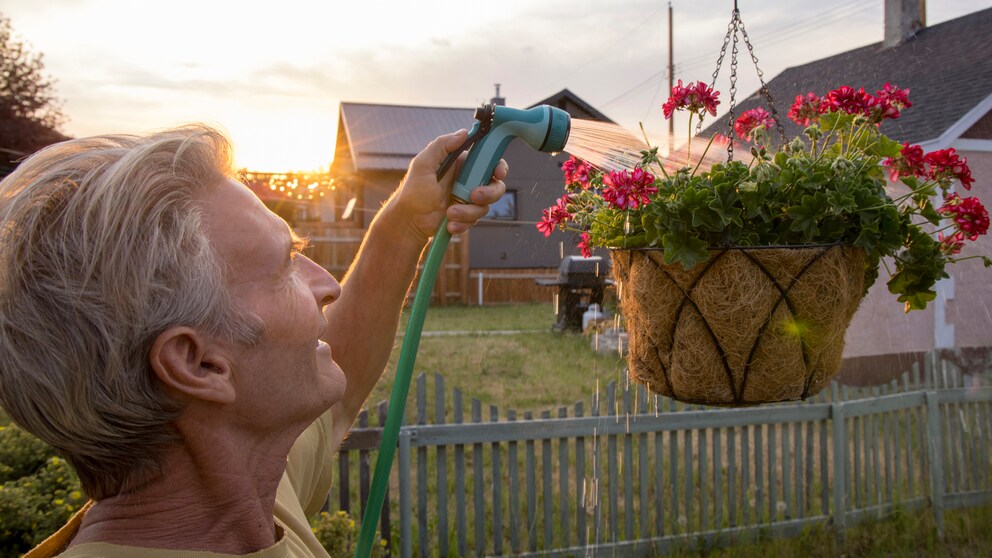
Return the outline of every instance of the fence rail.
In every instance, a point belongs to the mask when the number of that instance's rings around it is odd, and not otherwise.
[[[649,556],[683,544],[729,545],[765,534],[793,535],[812,525],[830,521],[840,530],[867,518],[883,516],[898,506],[907,509],[930,506],[942,530],[944,509],[992,503],[992,387],[982,386],[948,364],[931,357],[926,367],[885,386],[855,390],[836,384],[808,402],[739,409],[714,409],[682,404],[649,394],[639,386],[614,382],[592,397],[589,408],[582,402],[541,413],[506,411],[466,399],[458,388],[446,393],[443,377],[435,373],[431,391],[424,373],[417,378],[416,404],[400,434],[398,456],[380,529],[401,556],[575,556],[617,551],[626,556]],[[367,493],[369,452],[377,448],[379,428],[368,428],[366,416],[341,449],[338,508],[347,510],[356,496],[364,503]],[[364,471],[357,480],[348,474],[352,466]]]

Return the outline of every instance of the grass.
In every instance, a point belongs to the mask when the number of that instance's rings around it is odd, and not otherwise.
[[[431,308],[428,312],[414,370],[415,374],[437,372],[444,376],[446,389],[458,388],[468,397],[479,399],[485,405],[498,405],[501,409],[530,410],[537,411],[589,399],[599,381],[602,385],[622,377],[625,362],[615,353],[603,354],[593,350],[591,337],[575,333],[557,333],[550,331],[555,319],[551,304],[529,304],[510,306],[481,307],[461,306]],[[404,312],[400,332],[384,376],[370,396],[370,405],[389,398],[408,313]],[[431,336],[430,332],[461,332],[456,335]],[[509,330],[524,331],[517,334],[507,335],[491,333]],[[415,401],[415,385],[408,400]]]
[[[703,550],[680,549],[668,554],[672,558],[704,557],[710,558],[789,558],[801,556],[812,558],[844,558],[848,557],[869,558],[907,557],[948,558],[976,558],[989,556],[992,548],[992,530],[988,529],[992,522],[992,506],[954,510],[945,513],[945,533],[942,541],[938,536],[934,517],[929,508],[911,513],[898,509],[888,518],[867,521],[851,528],[840,538],[826,525],[819,526],[791,539],[777,539],[719,549]]]

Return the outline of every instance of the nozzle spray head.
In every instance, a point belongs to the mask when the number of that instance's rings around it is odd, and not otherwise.
[[[477,121],[469,136],[482,135],[471,148],[453,187],[452,196],[463,202],[469,203],[471,191],[482,184],[488,183],[497,164],[509,143],[515,138],[520,138],[532,148],[539,151],[550,153],[563,151],[569,135],[571,119],[568,113],[560,109],[546,105],[542,105],[524,110],[489,104],[476,109],[475,117]]]

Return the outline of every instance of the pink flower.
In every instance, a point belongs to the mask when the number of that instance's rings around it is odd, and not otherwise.
[[[866,103],[869,96],[862,88],[856,91],[851,87],[847,86],[843,86],[828,93],[825,99],[825,104],[828,110],[845,112],[849,114],[866,114]]]
[[[886,83],[881,90],[876,91],[876,96],[879,98],[889,102],[895,106],[899,110],[913,106],[908,97],[910,90],[906,89],[899,90],[897,86],[887,83]]]
[[[925,175],[926,171],[924,163],[924,154],[923,150],[920,146],[904,143],[901,152],[901,156],[897,158],[886,158],[882,163],[889,167],[889,176],[891,181],[895,182],[902,176],[913,176],[920,177]]]
[[[562,227],[572,219],[572,215],[568,210],[568,204],[572,201],[570,194],[566,194],[557,201],[556,205],[542,211],[542,219],[536,225],[537,229],[543,233],[545,237],[549,237],[555,228]]]
[[[805,96],[797,95],[794,103],[790,109],[788,117],[799,125],[808,126],[817,119],[819,115],[823,113],[826,107],[824,100],[812,92],[808,92]]]
[[[964,248],[964,234],[959,231],[952,235],[945,237],[942,232],[938,233],[938,240],[940,244],[940,251],[946,255],[956,255]]]
[[[634,172],[622,171],[614,171],[604,177],[603,181],[607,186],[602,193],[603,198],[608,204],[617,209],[635,209],[650,202],[650,195],[657,193],[657,189],[654,185],[654,176],[640,168],[635,168]]]
[[[589,232],[583,232],[581,235],[582,240],[576,245],[580,250],[583,257],[591,257],[592,253],[590,243],[590,236]]]
[[[740,138],[745,141],[749,141],[752,133],[757,129],[769,129],[775,125],[775,121],[765,109],[759,107],[744,112],[736,121],[734,125],[735,131]]]
[[[971,175],[971,171],[967,164],[967,159],[959,157],[954,147],[925,154],[924,161],[928,167],[927,177],[940,182],[959,180],[965,189],[970,190],[974,180]]]
[[[951,193],[945,197],[944,203],[937,211],[953,219],[956,229],[971,241],[977,240],[979,236],[987,233],[990,221],[988,212],[976,197],[961,198],[957,193]]]
[[[589,164],[572,156],[568,160],[562,164],[562,169],[566,187],[579,187],[586,190],[589,186],[589,172],[593,169]]]
[[[683,86],[681,79],[672,89],[671,97],[663,104],[664,117],[670,120],[675,110],[687,109],[689,112],[701,114],[704,110],[714,116],[716,115],[716,108],[719,104],[718,93],[701,81]]]

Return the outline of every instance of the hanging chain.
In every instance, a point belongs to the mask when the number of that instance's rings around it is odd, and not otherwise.
[[[712,75],[710,87],[715,89],[717,79],[729,45],[731,45],[729,102],[729,109],[727,114],[728,124],[728,161],[733,161],[734,114],[736,106],[736,90],[738,59],[739,50],[738,45],[739,40],[737,32],[739,31],[747,48],[757,73],[761,85],[759,92],[768,102],[772,116],[783,142],[785,138],[784,128],[768,86],[764,80],[764,75],[758,64],[758,60],[754,52],[753,46],[747,33],[735,0],[733,13],[717,60],[716,67]],[[697,135],[702,131],[702,118],[697,123],[695,131]]]
[[[734,111],[736,107],[736,90],[738,58],[738,36],[736,32],[733,37],[729,82],[730,82],[729,93],[729,103],[727,116],[728,122],[728,145],[727,143],[728,162],[733,161],[734,150],[733,133],[734,115]],[[739,11],[735,9],[734,16],[734,21],[740,23]]]
[[[736,18],[732,18],[727,30],[716,64],[716,67],[712,75],[710,86],[711,90],[715,88],[717,79],[726,53],[727,47],[730,43],[731,37],[735,35],[736,25],[735,27]],[[701,131],[703,121],[702,117],[696,124],[695,132],[697,136]]]
[[[742,20],[741,21],[738,14],[740,29],[744,42],[747,47],[761,85],[759,92],[767,101],[770,107],[771,115],[775,122],[777,130],[783,142],[785,142],[785,131],[775,104],[769,89],[763,77],[763,72],[758,65],[758,61]]]

